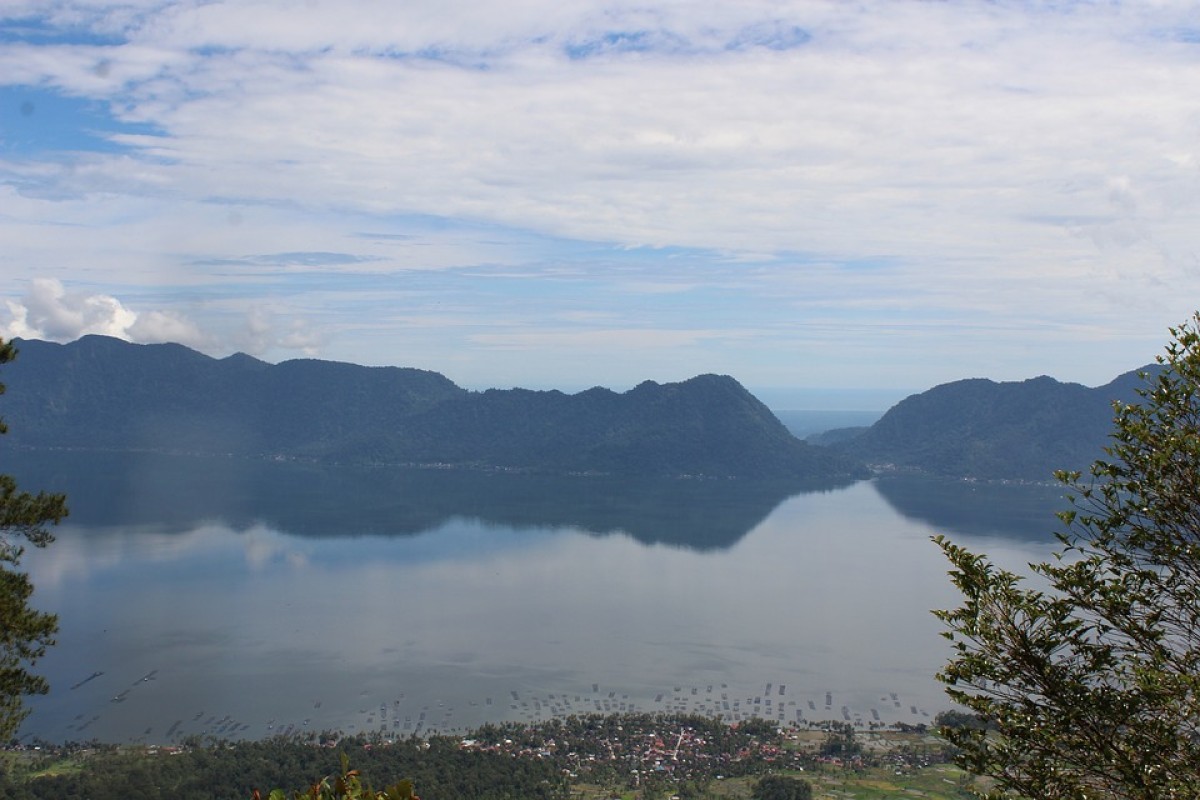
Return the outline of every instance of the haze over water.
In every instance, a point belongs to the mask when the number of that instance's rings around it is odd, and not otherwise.
[[[810,491],[723,481],[626,482],[424,471],[328,470],[293,465],[178,457],[75,455],[27,457],[15,473],[23,486],[68,491],[73,513],[48,549],[27,554],[37,607],[60,614],[59,642],[37,666],[53,683],[51,695],[37,699],[21,734],[49,739],[168,742],[196,732],[241,738],[327,728],[394,733],[461,730],[489,721],[528,720],[588,712],[681,710],[743,718],[925,722],[949,705],[933,677],[949,651],[929,610],[956,604],[944,561],[928,536],[941,531],[1015,569],[1050,552],[1060,490],[890,478]]]

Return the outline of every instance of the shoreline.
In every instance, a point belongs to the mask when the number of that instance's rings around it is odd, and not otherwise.
[[[157,701],[161,677],[155,669],[101,702],[98,690],[91,698],[60,713],[56,722],[34,712],[16,737],[19,742],[65,743],[71,741],[98,741],[106,744],[171,746],[193,736],[238,741],[309,735],[314,732],[335,732],[345,736],[368,735],[397,738],[463,734],[490,725],[540,725],[573,717],[642,714],[695,716],[733,724],[757,719],[800,730],[822,722],[844,723],[862,731],[929,724],[937,713],[951,706],[948,700],[936,705],[907,698],[894,691],[882,692],[869,702],[863,702],[864,692],[829,689],[814,691],[771,680],[751,687],[723,682],[631,690],[607,686],[597,681],[571,690],[533,690],[519,686],[474,697],[439,698],[429,693],[361,691],[357,704],[344,697],[315,697],[288,713],[256,713],[250,709],[198,708],[193,711],[165,711]],[[74,694],[80,683],[67,692]]]

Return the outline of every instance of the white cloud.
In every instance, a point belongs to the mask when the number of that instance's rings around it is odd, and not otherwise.
[[[1182,176],[1162,165],[1195,154],[1185,99],[1200,90],[1200,79],[1176,46],[1147,38],[1171,12],[1144,21],[1126,9],[1095,9],[1088,15],[906,3],[875,4],[868,11],[833,3],[678,5],[506,4],[502,12],[473,7],[469,25],[440,6],[389,4],[282,6],[266,2],[168,6],[130,29],[131,43],[103,49],[122,79],[96,85],[90,50],[75,60],[20,52],[15,58],[41,80],[116,102],[123,117],[155,123],[166,136],[122,138],[151,158],[119,159],[61,180],[82,190],[125,185],[128,191],[346,207],[381,213],[413,212],[487,219],[557,235],[632,244],[677,245],[755,252],[882,253],[941,259],[980,251],[980,240],[1005,241],[1005,259],[1077,247],[1068,231],[1024,223],[1030,215],[1110,213],[1105,186],[1116,176],[1135,173],[1148,193],[1169,193]],[[677,49],[651,38],[647,49],[571,60],[567,49],[613,32],[668,31]],[[788,50],[724,48],[763,28],[811,30],[810,42]]]
[[[324,343],[323,335],[292,310],[259,303],[232,307],[228,311],[234,322],[225,326],[229,330],[219,335],[204,331],[192,320],[178,310],[157,310],[135,311],[111,295],[68,291],[57,278],[35,278],[28,291],[20,300],[6,300],[9,319],[0,329],[2,338],[26,338],[65,342],[90,334],[100,334],[142,344],[172,342],[201,350],[225,352],[238,350],[257,356],[283,356],[296,353],[311,357],[319,353]]]
[[[263,305],[255,304],[247,311],[242,328],[230,337],[238,350],[257,356],[263,356],[279,351],[298,351],[309,358],[319,354],[324,341],[321,333],[302,319],[289,314],[280,314]]]
[[[969,48],[951,18],[937,31],[899,29],[889,47],[859,52],[836,40],[786,54],[740,53],[687,57],[659,54],[578,64],[525,47],[483,72],[435,61],[384,59],[340,51],[285,59],[270,50],[240,51],[179,78],[196,97],[160,112],[176,165],[161,168],[193,191],[270,202],[280,196],[382,212],[406,211],[482,218],[562,236],[632,244],[679,245],[736,251],[793,249],[826,253],[884,253],[941,260],[988,251],[1007,261],[1037,256],[1047,260],[1076,246],[1064,229],[1031,228],[1022,221],[1029,214],[1061,212],[1111,214],[1106,186],[1115,174],[1135,173],[1148,194],[1168,192],[1178,177],[1159,169],[1161,140],[1145,141],[1144,126],[1177,131],[1172,149],[1192,147],[1180,91],[1200,91],[1185,70],[1167,87],[1151,73],[1171,67],[1170,56],[1137,59],[1108,39],[1075,39],[1070,30],[1030,31],[982,50]],[[1079,86],[1078,73],[1088,73],[1104,90]],[[910,11],[892,21],[913,25]],[[1003,80],[1029,88],[1014,92]]]
[[[195,347],[201,347],[209,343],[194,323],[173,311],[151,311],[139,313],[126,307],[121,301],[109,294],[68,292],[60,280],[52,278],[37,278],[32,281],[28,292],[19,300],[5,301],[11,318],[2,330],[5,338],[23,337],[63,342],[72,341],[87,334],[99,334],[141,343],[176,342]]]
[[[137,315],[123,306],[116,298],[101,294],[68,293],[61,282],[52,278],[40,278],[33,281],[29,291],[21,301],[9,301],[8,306],[12,319],[7,329],[8,337],[42,338],[57,341],[70,341],[86,334],[99,334],[128,339],[127,329],[137,321]]]
[[[675,332],[710,328],[710,319],[682,319],[689,311],[719,318],[721,331],[777,325],[780,308],[823,309],[822,331],[843,325],[848,350],[872,344],[866,331],[925,316],[948,331],[946,346],[987,359],[989,341],[952,332],[977,319],[1019,339],[1022,329],[1135,331],[1153,341],[1186,315],[1200,291],[1200,161],[1194,98],[1200,95],[1200,47],[1175,33],[1194,23],[1188,5],[868,2],[511,2],[498,5],[384,1],[106,4],[65,0],[7,9],[116,35],[117,44],[0,43],[0,81],[53,88],[104,103],[119,120],[152,127],[111,136],[124,153],[5,155],[0,229],[14,271],[52,270],[109,298],[142,282],[207,292],[203,302],[137,314],[138,323],[120,324],[121,305],[53,303],[45,314],[15,300],[11,325],[69,330],[106,323],[131,336],[186,336],[192,314],[223,314],[224,342],[250,313],[235,346],[260,354],[286,349],[315,354],[335,333],[372,327],[377,352],[351,356],[377,362],[397,351],[382,327],[449,315],[450,287],[404,295],[402,311],[353,316],[364,286],[327,277],[502,264],[528,265],[519,279],[544,291],[556,247],[649,245],[689,251],[663,276],[651,258],[579,281],[579,297],[549,291],[544,320],[565,309],[621,320],[633,301],[640,319],[662,327],[669,348]],[[629,347],[630,338],[601,331],[541,331],[533,319],[507,324],[513,295],[493,290],[491,305],[474,293],[483,279],[459,281],[474,317],[446,339],[509,348]],[[253,254],[346,253],[372,260],[273,269]],[[408,235],[397,219],[435,220],[415,238],[369,239],[358,230]],[[705,288],[724,292],[724,308],[693,304]],[[73,264],[120,276],[102,287]],[[918,356],[893,368],[925,369]]]
[[[150,311],[138,314],[133,323],[127,328],[127,332],[132,340],[143,343],[158,343],[173,342],[199,348],[208,344],[207,338],[193,322],[172,311]]]

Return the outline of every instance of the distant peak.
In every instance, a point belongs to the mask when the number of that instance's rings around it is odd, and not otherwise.
[[[264,367],[271,366],[266,362],[242,352],[238,352],[218,360],[224,363],[232,366],[247,367]]]
[[[741,388],[741,384],[731,376],[711,373],[705,373],[693,377],[683,382],[684,384],[697,385],[709,385],[734,386]]]
[[[616,396],[615,392],[608,388],[600,386],[594,386],[583,391],[579,392],[577,396],[586,398],[599,397],[607,397]]]
[[[86,334],[73,341],[68,345],[89,346],[103,345],[108,346],[130,346],[134,344],[127,340],[112,336],[101,334]]]
[[[681,381],[664,383],[661,384],[652,380],[646,380],[638,384],[632,391],[643,391],[661,389],[667,389],[674,387],[700,388],[705,387],[720,387],[735,388],[740,391],[744,391],[743,385],[730,375],[722,375],[711,373],[705,373]]]

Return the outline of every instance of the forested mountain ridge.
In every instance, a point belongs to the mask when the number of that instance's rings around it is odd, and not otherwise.
[[[18,358],[6,368],[5,416],[11,423],[12,443],[36,447],[72,447],[217,453],[300,455],[353,432],[365,420],[384,428],[441,400],[467,393],[437,373],[401,368],[370,368],[324,361],[303,360],[271,365],[243,354],[217,360],[178,344],[134,345],[115,338],[91,335],[69,344],[17,339]]]
[[[1093,389],[1043,376],[1013,383],[974,378],[940,385],[899,402],[868,429],[827,432],[813,439],[826,448],[798,441],[768,408],[730,376],[703,375],[678,383],[645,382],[622,394],[598,387],[576,394],[522,389],[467,391],[435,371],[301,359],[273,365],[240,353],[218,360],[176,344],[136,345],[104,336],[88,336],[67,345],[17,339],[19,357],[5,368],[4,418],[11,424],[7,442],[24,447],[138,450],[294,458],[343,463],[437,465],[564,474],[729,476],[839,481],[868,474],[859,464],[981,479],[1050,480],[1056,469],[1083,469],[1100,456],[1112,427],[1112,401],[1136,402],[1141,372],[1156,373],[1152,364]]]
[[[11,425],[10,444],[27,447],[140,450],[296,458],[352,463],[437,465],[561,473],[826,479],[841,479],[866,474],[853,460],[795,439],[769,410],[730,376],[705,375],[672,384],[643,383],[624,394],[597,387],[577,394],[519,389],[470,392],[436,372],[394,367],[366,367],[330,361],[294,360],[272,365],[242,354],[218,360],[176,344],[138,345],[103,336],[87,336],[69,345],[18,339],[19,357],[5,369],[4,417]]]
[[[1113,401],[1138,402],[1136,390],[1144,385],[1139,373],[1156,374],[1161,367],[1151,365],[1121,375],[1106,385],[1091,388],[1042,376],[1019,382],[999,382],[976,378],[947,383],[909,397],[895,405],[873,425],[840,441],[837,431],[820,438],[839,451],[879,467],[909,469],[947,476],[987,479],[1051,480],[1056,469],[1085,469],[1102,454],[1113,425]]]

